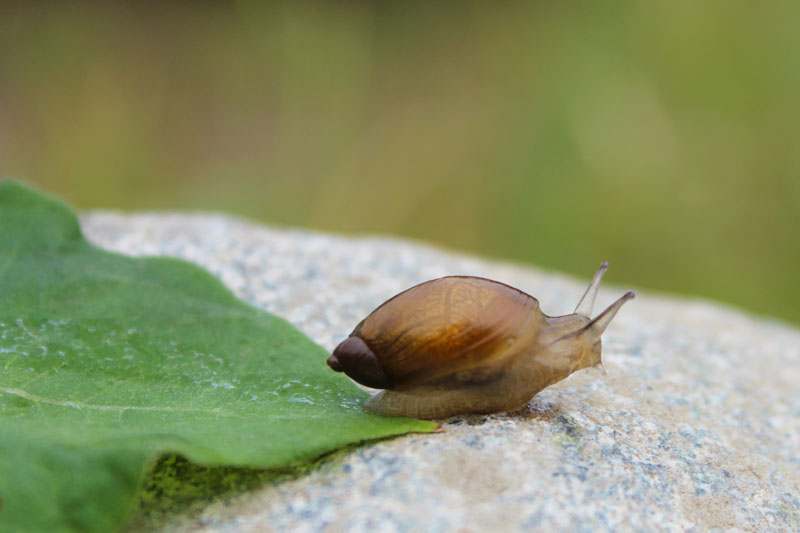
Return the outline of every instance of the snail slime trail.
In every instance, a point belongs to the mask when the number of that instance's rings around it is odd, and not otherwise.
[[[509,285],[480,277],[450,276],[431,280],[407,289],[383,303],[358,324],[348,338],[339,344],[327,361],[332,370],[344,373],[360,384],[382,390],[365,401],[365,409],[378,414],[433,419],[468,413],[489,413],[518,409],[527,403],[534,395],[578,370],[601,365],[601,335],[624,303],[636,296],[630,290],[592,320],[590,316],[601,279],[609,264],[603,261],[573,314],[551,317],[541,312],[537,299]]]

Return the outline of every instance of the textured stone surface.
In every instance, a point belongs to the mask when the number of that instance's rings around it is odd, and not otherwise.
[[[675,531],[718,528],[760,531],[800,530],[800,330],[706,302],[665,297],[638,291],[638,298],[625,306],[604,336],[604,360],[608,375],[585,370],[540,393],[522,410],[490,416],[460,416],[443,422],[444,433],[408,436],[368,446],[329,461],[306,476],[277,483],[169,520],[164,529],[188,531],[499,531],[532,530],[608,531],[623,529]],[[172,255],[192,261],[218,275],[241,299],[283,316],[325,347],[331,349],[372,309],[393,294],[423,280],[449,274],[480,275],[504,281],[536,296],[547,314],[570,313],[597,265],[586,265],[586,279],[577,280],[532,269],[456,255],[411,242],[381,238],[354,239],[297,231],[271,229],[213,215],[127,215],[92,213],[82,218],[88,238],[106,248],[133,255]],[[628,287],[602,289],[597,308],[607,305]]]

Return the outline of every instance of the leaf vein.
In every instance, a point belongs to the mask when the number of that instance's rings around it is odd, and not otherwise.
[[[228,413],[218,408],[210,408],[206,409],[196,408],[180,408],[164,406],[133,406],[111,405],[103,405],[91,404],[75,400],[61,400],[43,397],[20,389],[14,388],[0,387],[0,393],[14,395],[35,402],[79,409],[89,409],[103,411],[123,411],[130,410],[137,411],[193,413],[216,414],[235,414],[233,413]]]

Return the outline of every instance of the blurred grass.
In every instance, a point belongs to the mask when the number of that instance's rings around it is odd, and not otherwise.
[[[458,249],[540,265],[588,277],[602,258],[612,262],[609,279],[645,287],[709,297],[800,323],[800,37],[800,2],[754,3],[742,1],[666,2],[596,3],[442,3],[296,2],[266,6],[254,3],[23,3],[0,6],[0,175],[21,177],[84,208],[225,210],[273,223],[352,233],[388,233],[425,239]]]

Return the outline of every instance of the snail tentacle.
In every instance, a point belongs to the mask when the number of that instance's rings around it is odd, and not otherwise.
[[[608,261],[603,261],[593,277],[593,278],[575,309],[574,313],[590,318],[601,280],[609,265]]]

